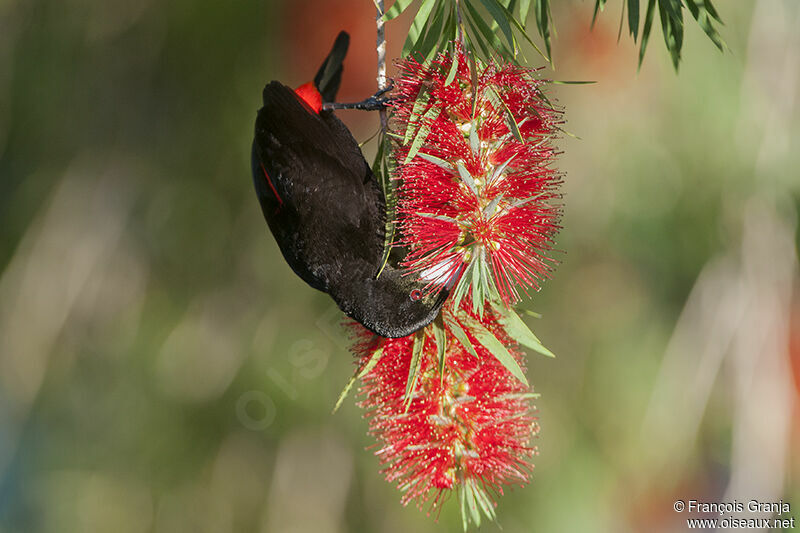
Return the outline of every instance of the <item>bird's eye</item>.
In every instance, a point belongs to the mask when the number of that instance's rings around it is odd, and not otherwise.
[[[422,297],[422,291],[418,289],[415,289],[411,291],[410,296],[411,300],[412,300],[416,301],[421,299]]]

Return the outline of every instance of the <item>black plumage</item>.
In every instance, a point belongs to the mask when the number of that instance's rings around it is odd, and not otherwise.
[[[395,253],[381,272],[385,229],[385,198],[382,190],[351,133],[332,111],[315,112],[297,96],[292,89],[273,80],[263,90],[263,106],[257,115],[251,161],[255,187],[264,215],[284,257],[292,269],[312,287],[330,294],[342,311],[375,333],[385,337],[400,337],[408,335],[430,323],[438,313],[447,295],[422,296],[423,283],[401,274]],[[342,63],[349,42],[343,31],[314,79],[324,101],[333,101],[341,81]]]

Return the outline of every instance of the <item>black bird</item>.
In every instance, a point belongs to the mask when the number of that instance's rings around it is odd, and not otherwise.
[[[349,44],[349,35],[342,31],[311,84],[306,84],[295,91],[277,81],[270,82],[263,90],[263,107],[258,111],[251,160],[254,183],[264,216],[289,266],[309,285],[330,295],[342,311],[378,335],[385,337],[401,337],[409,335],[433,321],[447,296],[446,290],[434,296],[422,294],[425,283],[410,276],[403,276],[395,252],[381,271],[384,252],[386,211],[384,194],[353,136],[331,110],[323,109],[322,104],[334,101],[341,81],[342,63]]]

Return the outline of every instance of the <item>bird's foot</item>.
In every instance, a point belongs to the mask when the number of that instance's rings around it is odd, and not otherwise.
[[[323,109],[326,110],[353,109],[369,111],[375,111],[380,110],[388,106],[394,98],[384,96],[395,87],[392,82],[385,88],[380,90],[370,97],[360,102],[350,103],[343,103],[329,102],[323,104]]]

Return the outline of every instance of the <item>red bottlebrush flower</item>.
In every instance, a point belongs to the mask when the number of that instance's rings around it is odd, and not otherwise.
[[[360,357],[362,368],[370,368],[362,378],[360,405],[369,421],[370,432],[379,442],[376,453],[384,467],[384,473],[388,482],[395,482],[403,493],[402,501],[404,505],[413,500],[421,507],[428,501],[435,509],[452,490],[459,490],[462,500],[462,513],[480,524],[479,508],[489,517],[494,517],[494,501],[488,494],[502,494],[504,486],[514,484],[523,485],[529,480],[530,459],[536,452],[529,442],[539,429],[532,411],[530,389],[515,377],[477,339],[473,328],[485,328],[504,344],[521,366],[522,355],[504,330],[493,310],[486,311],[481,319],[466,308],[455,313],[449,307],[444,313],[444,323],[434,324],[411,336],[395,339],[378,338],[354,322],[352,327],[358,339],[353,351]],[[462,346],[453,330],[457,327],[468,335],[472,348]]]
[[[560,173],[551,167],[557,153],[551,143],[561,121],[561,112],[553,108],[542,92],[543,81],[536,78],[534,71],[516,66],[473,61],[458,49],[454,54],[443,54],[426,66],[410,58],[398,63],[402,75],[396,80],[391,127],[396,139],[402,139],[394,153],[397,161],[398,209],[403,245],[410,249],[404,266],[428,281],[429,291],[455,285],[455,305],[469,295],[476,310],[482,311],[484,301],[499,298],[508,306],[519,301],[519,290],[538,289],[540,280],[548,277],[555,261],[548,256],[555,232],[559,229],[560,209],[553,202],[559,198]]]

